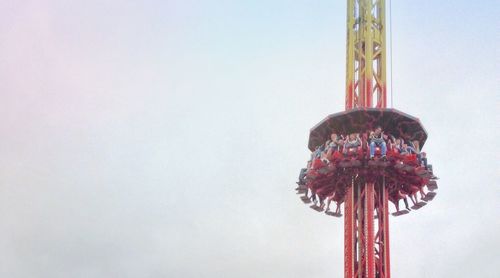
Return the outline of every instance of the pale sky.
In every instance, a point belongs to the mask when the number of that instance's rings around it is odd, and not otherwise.
[[[309,157],[307,146],[309,129],[329,114],[344,110],[346,1],[226,1],[222,0],[146,1],[88,0],[84,1],[0,0],[0,239],[0,278],[90,278],[127,277],[210,278],[229,277],[244,278],[343,277],[343,221],[314,211],[303,204],[293,190],[299,171]],[[390,221],[393,278],[474,277],[496,278],[500,246],[499,153],[496,147],[499,136],[499,1],[399,1],[393,3],[394,108],[420,118],[429,134],[425,149],[439,179],[438,196],[423,209]]]

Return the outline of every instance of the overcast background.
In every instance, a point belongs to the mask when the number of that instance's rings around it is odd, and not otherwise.
[[[43,1],[0,0],[0,277],[17,278],[120,277],[219,278],[343,277],[343,221],[320,214],[303,205],[293,190],[298,173],[308,158],[308,130],[328,114],[344,110],[346,1],[214,1],[117,1]],[[499,153],[499,6],[498,1],[400,1],[393,2],[394,68],[394,107],[420,118],[430,135],[425,148],[439,178],[438,196],[426,207],[401,218],[391,218],[392,277],[406,278],[429,277],[498,277],[500,220]]]

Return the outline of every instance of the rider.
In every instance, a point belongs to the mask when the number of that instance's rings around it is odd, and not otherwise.
[[[386,136],[384,134],[381,126],[377,126],[374,131],[371,132],[369,136],[370,142],[370,159],[373,159],[375,152],[376,147],[378,146],[381,148],[381,152],[382,158],[386,158],[387,146],[385,140],[384,140]]]
[[[352,151],[357,152],[358,150],[358,149],[361,145],[361,139],[360,139],[358,134],[356,133],[352,133],[351,135],[350,133],[344,145],[344,154],[348,154],[346,153],[351,149],[355,149]]]
[[[326,159],[331,159],[332,155],[335,151],[339,151],[340,147],[343,143],[343,142],[342,138],[337,135],[336,133],[332,133],[330,136],[330,138],[325,144],[325,153]]]
[[[402,151],[402,143],[404,142],[403,139],[399,138],[396,138],[394,141],[392,148],[394,150],[398,152],[396,153],[401,153]]]

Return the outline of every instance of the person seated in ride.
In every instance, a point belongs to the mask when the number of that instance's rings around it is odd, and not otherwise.
[[[339,146],[338,150],[341,151],[342,151],[344,145],[347,138],[347,136],[341,135],[340,135],[337,141]]]
[[[389,133],[386,137],[388,138],[387,143],[387,155],[393,157],[391,156],[395,156],[399,155],[399,147],[401,143],[400,142],[400,138],[397,138],[390,134]]]
[[[321,154],[323,153],[324,149],[322,145],[318,145],[320,146],[317,146],[315,150],[312,154],[311,159],[312,160],[316,159],[321,158]]]
[[[427,161],[426,153],[424,152],[420,152],[422,153],[419,153],[418,157],[420,161],[422,166],[427,170],[429,169]]]
[[[328,160],[332,160],[332,154],[340,150],[340,146],[343,144],[343,140],[341,136],[340,138],[336,133],[332,133],[329,140],[325,142],[325,153],[324,157]]]
[[[414,143],[410,141],[410,145],[409,143],[406,147],[406,151],[410,154],[418,154],[419,152],[418,153],[418,149],[414,144]],[[417,142],[418,144],[418,141]]]
[[[326,150],[322,152],[320,158],[323,163],[328,164],[330,161],[329,157],[331,156],[328,155],[328,151]]]
[[[370,149],[370,159],[374,159],[373,158],[375,154],[376,147],[380,147],[381,151],[381,155],[385,160],[387,149],[387,145],[385,141],[387,137],[383,132],[381,126],[377,126],[374,131],[370,132],[369,139],[370,145],[369,143]]]
[[[299,178],[299,182],[296,183],[299,185],[305,185],[305,181],[308,171],[312,169],[313,164],[314,160],[321,157],[321,146],[317,146],[313,152],[311,152],[310,159],[307,163],[307,164],[306,168],[302,168],[300,171]]]
[[[403,143],[402,146],[401,154],[407,156],[407,159],[410,161],[418,161],[419,165],[421,163],[420,160],[419,158],[418,160],[419,155],[417,151],[410,142],[410,144]]]
[[[410,152],[408,151],[412,149],[409,149],[407,144],[403,142],[401,145],[401,147],[399,151],[400,154],[402,155],[406,155],[410,153]]]
[[[411,142],[412,146],[410,146],[416,155],[420,165],[424,166],[425,169],[427,169],[427,162],[426,153],[420,151],[420,145],[418,140],[415,140]]]
[[[353,133],[351,134],[350,134],[345,142],[344,147],[344,153],[346,156],[348,152],[358,153],[357,152],[358,150],[361,146],[361,139],[360,139],[358,134],[357,133]]]
[[[303,168],[300,170],[299,177],[299,181],[296,183],[299,185],[305,185],[306,183],[306,177],[308,169],[309,168]],[[309,163],[308,164],[309,166]]]
[[[324,146],[322,145],[320,145],[316,147],[314,152],[311,153],[311,157],[310,162],[312,163],[308,163],[308,170],[311,169],[315,169],[320,168],[324,165],[322,165],[323,162],[321,161],[324,151]]]
[[[392,144],[392,150],[398,153],[401,153],[402,149],[402,143],[405,141],[401,138],[398,138],[394,140]]]

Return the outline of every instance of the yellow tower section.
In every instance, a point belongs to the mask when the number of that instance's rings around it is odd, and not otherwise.
[[[386,25],[385,0],[347,0],[347,38],[346,93],[346,110],[366,107],[385,108],[387,103],[386,90]]]

